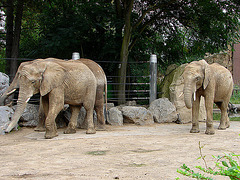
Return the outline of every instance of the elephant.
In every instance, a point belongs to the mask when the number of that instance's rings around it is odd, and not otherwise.
[[[101,66],[94,61],[89,59],[81,58],[82,59],[74,60],[69,60],[69,62],[77,62],[85,64],[93,73],[97,81],[96,98],[94,106],[97,116],[97,130],[105,130],[105,122],[103,108],[104,110],[104,98],[103,93],[105,90],[105,96],[106,110],[107,108],[107,79],[105,74]],[[41,114],[41,112],[40,111],[39,116],[40,116],[38,126],[34,129],[37,131],[42,131],[45,129],[44,126],[44,119]],[[41,102],[40,105],[41,107]]]
[[[49,139],[58,135],[55,119],[59,112],[64,108],[64,104],[69,104],[72,112],[72,116],[67,128],[64,133],[76,133],[77,118],[82,105],[83,105],[86,110],[86,119],[88,127],[86,133],[88,134],[92,134],[96,133],[93,122],[93,111],[95,102],[97,82],[93,73],[85,64],[76,62],[60,60],[56,61],[44,61],[38,60],[23,66],[21,70],[18,73],[19,94],[16,109],[11,122],[5,131],[6,132],[10,132],[16,125],[27,104],[28,100],[35,94],[40,93],[44,113],[46,117],[45,122],[46,133],[45,134],[45,138]]]
[[[230,126],[230,124],[227,112],[228,104],[229,103],[233,88],[233,80],[232,75],[229,70],[222,66],[217,63],[209,64],[203,59],[199,61],[194,61],[187,65],[184,70],[183,74],[184,82],[184,87],[183,91],[184,97],[184,101],[187,108],[192,108],[192,127],[190,131],[192,133],[200,133],[198,120],[200,101],[200,97],[203,96],[205,100],[205,105],[207,116],[206,125],[206,129],[205,133],[209,135],[215,134],[215,131],[213,127],[213,102],[219,107],[221,111],[221,115],[220,124],[218,128],[220,130],[224,130]]]
[[[107,105],[107,81],[106,76],[103,70],[100,65],[99,65],[95,62],[89,59],[88,59],[80,58],[82,59],[74,60],[68,60],[71,61],[79,62],[83,63],[88,66],[88,67],[93,73],[94,74],[97,81],[96,98],[94,108],[97,114],[97,118],[98,122],[97,126],[97,130],[105,130],[105,123],[103,111],[104,101],[103,93],[105,90],[105,102]],[[19,78],[19,74],[22,70],[22,68],[26,65],[31,64],[35,62],[42,61],[52,61],[56,62],[60,61],[63,62],[63,60],[52,58],[49,58],[45,59],[38,59],[21,63],[15,76],[15,77],[9,87],[0,98],[0,105],[4,105],[4,103],[5,99],[9,96],[18,88],[19,88],[19,82],[18,84]],[[34,129],[37,131],[45,131],[45,118],[44,113],[42,108],[41,97],[40,98],[39,119],[39,121],[38,126]]]

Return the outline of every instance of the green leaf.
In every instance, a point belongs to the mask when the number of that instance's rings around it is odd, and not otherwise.
[[[228,167],[229,167],[226,161],[222,161],[223,166]]]

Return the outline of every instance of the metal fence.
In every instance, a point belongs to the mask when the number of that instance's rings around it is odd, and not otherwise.
[[[125,82],[126,88],[125,93],[126,101],[131,101],[135,100],[137,103],[144,104],[149,104],[149,102],[152,102],[155,98],[156,100],[157,92],[156,82],[157,80],[157,60],[155,55],[151,55],[150,62],[149,60],[145,61],[137,62],[128,62],[127,69],[126,84]],[[109,65],[109,63],[113,64],[113,66],[118,67],[122,64],[121,63],[117,61],[96,61],[97,63],[101,65],[106,73],[108,85],[108,92],[107,99],[108,97],[108,102],[116,102],[119,100],[118,97],[119,90],[118,89],[119,85],[122,85],[117,81],[120,76],[114,75],[117,73],[109,73],[107,69],[106,69]],[[131,72],[129,72],[132,67],[133,71],[135,67],[143,71],[145,71],[145,75],[139,75],[139,74],[134,76],[128,74],[134,74]],[[39,95],[34,95],[29,102],[32,103],[39,103]],[[33,60],[34,59],[28,59],[20,58],[16,60],[19,61],[18,65],[21,62]],[[13,99],[15,103],[16,103],[18,95],[17,96],[18,92],[16,92]],[[7,58],[3,60],[10,61],[14,59]],[[113,70],[118,71],[118,68]],[[14,77],[10,77],[11,80]]]

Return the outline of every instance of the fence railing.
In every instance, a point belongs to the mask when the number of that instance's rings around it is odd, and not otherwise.
[[[145,75],[130,75],[130,71],[126,77],[126,81],[125,86],[126,84],[125,96],[126,101],[130,101],[134,100],[138,103],[144,104],[148,104],[154,100],[157,96],[157,60],[156,55],[151,55],[150,61],[132,62],[128,62],[128,70],[129,72],[132,67],[132,69],[137,68],[143,71],[145,71]],[[108,97],[108,102],[116,102],[120,99],[118,97],[119,93],[118,86],[121,85],[118,81],[119,76],[109,73],[105,67],[108,67],[109,63],[114,64],[115,64],[115,67],[119,67],[120,62],[116,61],[95,61],[99,64],[100,64],[106,73],[108,85],[108,92],[107,99]],[[31,98],[30,103],[38,103],[39,101],[39,95],[35,95],[35,96]],[[23,62],[24,61],[29,61],[34,59],[28,59],[20,58],[16,60]],[[10,58],[5,58],[7,59],[0,59],[1,60],[12,61],[10,60],[14,60]],[[17,100],[17,95],[15,95],[13,99],[15,103]],[[11,80],[14,77],[10,77]],[[140,69],[143,68],[145,69]]]

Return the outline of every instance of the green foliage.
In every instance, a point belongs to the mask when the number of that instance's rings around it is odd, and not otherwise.
[[[203,160],[205,164],[205,168],[201,166],[197,166],[195,167],[205,173],[203,174],[196,172],[190,168],[185,164],[183,164],[180,168],[182,169],[177,169],[177,172],[185,176],[187,176],[198,179],[202,179],[213,180],[213,178],[212,177],[208,177],[205,175],[206,174],[215,175],[226,176],[230,178],[232,180],[239,180],[240,178],[240,164],[239,166],[240,161],[239,157],[240,155],[237,155],[233,153],[224,153],[224,155],[222,156],[212,156],[216,159],[215,166],[214,168],[208,167],[205,158],[205,156],[203,156],[202,151],[203,146],[200,145],[200,141],[199,144],[199,148],[201,157],[197,159],[201,159]]]
[[[230,102],[233,104],[239,104],[240,102],[240,90],[238,86],[234,86],[234,89],[237,89],[233,91],[233,95],[231,97]]]

